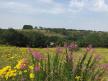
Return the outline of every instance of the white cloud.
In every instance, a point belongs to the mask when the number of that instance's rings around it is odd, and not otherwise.
[[[46,9],[45,11],[46,13],[57,14],[61,14],[65,13],[65,9],[62,5],[58,4],[56,4],[56,5],[49,9]]]
[[[36,11],[34,9],[31,5],[18,2],[14,2],[12,1],[10,2],[4,2],[0,3],[1,6],[0,9],[3,10],[10,12],[19,13],[32,13]]]
[[[105,0],[95,0],[94,9],[94,10],[99,11],[108,11],[108,6],[105,2]]]
[[[15,0],[3,0],[5,1],[1,1],[0,6],[0,12],[1,10],[5,11],[3,10],[8,11],[14,13],[18,13],[33,14],[38,14],[42,13],[51,14],[59,14],[70,13],[84,11],[93,11],[97,12],[98,11],[103,12],[108,11],[108,6],[105,1],[106,0],[71,0],[67,1],[70,2],[65,4],[63,3],[58,3],[57,1],[53,0],[42,0],[30,1],[30,3]]]
[[[22,25],[23,24],[31,24],[48,25],[57,27],[60,26],[69,26],[71,27],[72,25],[76,27],[78,26],[79,27],[83,26],[86,27],[89,25],[96,26],[96,25],[102,27],[103,25],[104,29],[106,25],[106,28],[108,24],[107,22],[108,18],[107,20],[108,14],[107,16],[108,10],[108,3],[105,2],[108,0],[65,0],[67,1],[63,0],[0,0],[0,24],[4,26],[12,26],[13,24],[13,23],[18,26]],[[92,12],[96,12],[97,13],[92,13]],[[99,13],[102,12],[104,13]],[[89,17],[87,16],[90,15]],[[81,15],[80,13],[81,11]],[[64,2],[61,2],[62,1]],[[104,14],[106,15],[103,15]]]
[[[25,14],[38,14],[42,13],[51,14],[61,14],[65,12],[64,10],[64,6],[61,4],[57,3],[52,0],[39,0],[39,1],[36,1],[35,5],[27,3],[23,3],[16,1],[5,1],[1,3],[0,2],[1,7],[0,5],[0,10],[10,11],[9,12],[20,14],[18,13]],[[40,1],[41,1],[42,2],[38,2]]]
[[[39,2],[48,3],[50,3],[48,4],[55,2],[52,0],[38,0]]]
[[[84,6],[84,2],[81,0],[71,0],[69,4],[69,9],[72,11],[78,11],[82,10]]]
[[[105,1],[106,0],[71,0],[69,4],[69,8],[67,8],[71,11],[83,11],[81,10],[86,11],[86,10],[89,11],[98,11],[103,12],[108,11],[108,6]]]
[[[43,2],[39,4],[43,4],[39,7],[41,7],[40,11],[44,13],[53,14],[61,14],[65,12],[65,8],[63,4],[58,3],[54,0],[39,0],[39,1]]]

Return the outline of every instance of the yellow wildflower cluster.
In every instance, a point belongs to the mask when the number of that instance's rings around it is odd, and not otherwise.
[[[23,59],[19,61],[18,62],[18,63],[15,68],[20,69],[25,69],[27,67],[28,63],[27,64],[27,59]]]
[[[23,59],[17,62],[19,63],[12,69],[12,67],[11,66],[7,66],[1,69],[0,70],[0,79],[6,79],[7,80],[11,78],[14,79],[15,77],[20,75],[20,76],[24,73],[31,72],[29,74],[29,78],[32,79],[36,78],[35,77],[34,69],[34,65],[28,65],[28,63],[26,59]]]
[[[17,76],[16,75],[16,70],[11,68],[11,66],[7,66],[1,69],[0,70],[0,78],[5,78],[7,80],[9,78]]]
[[[34,73],[30,73],[29,77],[30,75],[30,79],[34,79],[35,78],[35,74]]]
[[[28,78],[32,80],[35,79],[35,75],[37,75],[34,73],[40,70],[40,65],[41,67],[40,63],[39,63],[35,65],[34,64],[30,65],[29,66],[28,61],[26,58],[22,58],[24,59],[19,60],[17,64],[12,68],[12,66],[7,66],[1,69],[0,70],[0,81],[3,79],[4,80],[9,80],[13,79],[13,80],[17,78],[19,76],[26,75],[27,73],[27,77],[29,74],[29,77]]]

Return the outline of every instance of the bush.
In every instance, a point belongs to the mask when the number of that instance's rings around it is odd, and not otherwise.
[[[5,30],[3,33],[2,31],[1,37],[2,41],[1,42],[2,44],[6,44],[18,46],[26,46],[27,41],[26,43],[27,38],[22,34],[13,29],[8,29],[9,30]]]

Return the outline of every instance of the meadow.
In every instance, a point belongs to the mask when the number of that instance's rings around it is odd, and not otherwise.
[[[2,66],[10,65],[14,65],[12,64],[17,63],[17,61],[25,57],[29,58],[29,54],[27,49],[29,48],[22,48],[11,46],[2,46],[4,45],[0,46],[0,68],[4,67]],[[108,48],[94,48],[94,54],[99,54],[102,58],[102,62],[104,63],[108,63]],[[85,48],[80,48],[80,50],[75,52],[76,56],[78,56],[82,54],[84,54]],[[39,50],[41,53],[46,54],[47,54],[46,49],[47,48],[32,48],[35,50]],[[53,48],[49,48],[50,54],[54,54],[52,53],[57,49]]]
[[[1,45],[0,48],[0,69],[4,68],[2,67],[10,66],[14,67],[19,61],[20,60],[24,58],[26,58],[31,62],[29,63],[31,66],[34,60],[30,60],[34,58],[31,57],[31,54],[28,52],[31,51],[27,48],[22,48],[11,46],[5,46]],[[92,56],[98,55],[100,59],[98,60],[100,61],[99,64],[104,64],[108,63],[108,48],[95,48],[92,50],[92,54],[90,51],[89,55],[90,54],[94,55]],[[49,54],[52,59],[49,60],[54,60],[51,56],[53,56],[57,50],[56,48],[34,48],[32,50],[34,51],[38,51],[42,54],[46,56],[48,55],[46,54]],[[74,54],[74,58],[72,58],[76,61],[78,61],[79,58],[85,54],[86,49],[84,48],[79,48],[79,49],[78,51],[74,51],[73,54]],[[74,80],[67,79],[63,80],[62,79],[58,80],[54,80],[50,78],[47,78],[51,80],[44,80],[47,81],[67,81],[65,80],[72,81],[87,81],[87,80],[89,81],[95,81],[94,80],[90,80],[86,79],[86,80],[82,80],[78,79],[79,77],[80,76],[75,76],[76,78],[76,80],[72,79]],[[105,79],[108,77],[108,75],[106,74],[104,74]],[[33,78],[34,75],[31,74],[31,78]],[[44,81],[39,79],[37,80],[36,81]],[[44,63],[42,67],[46,66]],[[0,81],[6,81],[4,80],[0,79]],[[27,80],[20,80],[23,81],[27,81]],[[101,80],[102,81],[108,81],[106,80]],[[35,80],[32,79],[32,80],[31,81],[35,81]],[[13,81],[16,81],[14,78]],[[40,74],[41,75],[37,77],[39,77],[42,75]],[[101,81],[99,80],[97,80],[96,81],[97,81]],[[56,60],[57,62],[57,57]],[[36,63],[38,62],[37,60]],[[58,67],[53,67],[56,68]],[[11,81],[13,80],[8,80]],[[54,57],[56,57],[55,55]],[[64,58],[63,56],[62,58]],[[38,67],[37,69],[39,69]],[[61,69],[60,67],[59,69]],[[44,74],[43,72],[42,74]],[[28,80],[28,81],[29,81],[31,80]],[[64,49],[63,50],[64,52]]]

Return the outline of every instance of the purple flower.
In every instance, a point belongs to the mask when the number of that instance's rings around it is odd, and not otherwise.
[[[108,64],[102,64],[101,66],[103,69],[108,70]]]
[[[41,53],[37,51],[36,51],[32,53],[33,57],[37,60],[40,61],[43,57]]]
[[[89,47],[86,48],[87,53],[88,52],[92,50],[92,45],[91,44],[87,46]]]
[[[26,58],[22,59],[22,61],[20,65],[20,67],[22,70],[27,68],[28,66],[28,62]]]
[[[95,58],[96,61],[100,61],[101,60],[101,56],[100,55],[96,55]]]
[[[28,47],[28,52],[31,53],[32,51],[32,49]]]
[[[72,42],[68,47],[69,50],[71,51],[75,50],[78,46],[75,42]]]
[[[63,49],[61,47],[57,47],[56,50],[56,52],[57,54],[62,53]]]
[[[68,46],[66,42],[64,45],[64,48],[67,48]]]
[[[72,62],[73,61],[73,57],[72,54],[67,54],[66,57],[66,61],[68,62]]]
[[[23,70],[27,68],[27,65],[25,64],[21,64],[20,68]]]
[[[37,72],[41,71],[40,70],[40,65],[36,65],[34,70]]]
[[[22,81],[26,81],[26,78],[22,77],[21,80]]]

